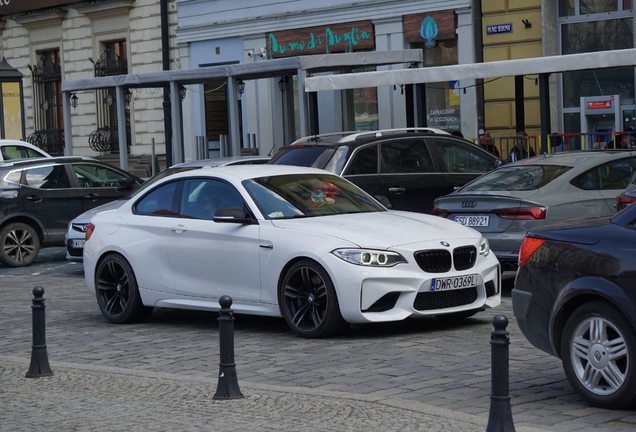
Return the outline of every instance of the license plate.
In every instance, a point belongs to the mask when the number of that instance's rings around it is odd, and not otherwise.
[[[487,227],[489,224],[489,216],[462,216],[454,215],[453,220],[465,226],[474,227]]]
[[[468,288],[477,286],[477,275],[475,274],[462,276],[443,278],[432,278],[430,292],[450,290]]]
[[[71,248],[84,248],[85,244],[85,240],[71,240]]]

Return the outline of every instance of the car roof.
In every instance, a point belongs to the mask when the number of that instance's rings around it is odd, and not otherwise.
[[[221,157],[205,159],[187,162],[180,163],[180,164],[173,165],[169,168],[180,167],[203,167],[208,166],[212,167],[223,166],[231,165],[244,162],[255,161],[267,161],[271,158],[268,156],[228,156],[226,157]]]
[[[334,173],[320,169],[289,165],[251,164],[253,165],[234,165],[214,167],[215,166],[204,166],[200,169],[176,173],[165,178],[184,177],[194,177],[204,175],[212,175],[229,176],[241,181],[246,179],[270,176],[274,175],[305,174],[318,174],[336,176]]]
[[[600,150],[576,150],[542,155],[524,159],[506,164],[501,168],[519,166],[554,165],[583,168],[584,169],[594,166],[605,161],[610,161],[632,156],[636,158],[636,154],[628,150],[619,149],[613,150]]]

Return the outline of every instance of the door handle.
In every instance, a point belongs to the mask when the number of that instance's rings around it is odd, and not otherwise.
[[[99,194],[95,193],[91,193],[87,195],[84,195],[83,198],[85,199],[94,200],[98,198],[99,198]]]
[[[177,233],[181,233],[187,231],[187,228],[183,225],[179,224],[181,225],[176,225],[170,226],[170,230],[171,230]]]
[[[404,192],[405,192],[405,188],[401,187],[390,187],[388,190],[388,191],[393,193],[400,194]]]
[[[30,195],[32,196],[28,196],[24,199],[38,203],[42,201],[42,198],[40,196],[34,195]]]

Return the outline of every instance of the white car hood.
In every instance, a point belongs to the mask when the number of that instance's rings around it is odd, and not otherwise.
[[[436,216],[416,213],[397,211],[378,212],[314,217],[298,219],[277,219],[271,220],[272,224],[278,228],[295,230],[316,233],[338,238],[354,243],[360,247],[379,248],[388,248],[410,244],[426,242],[434,240],[468,239],[478,239],[482,236],[478,231],[463,226],[455,222]]]
[[[100,212],[118,209],[128,201],[125,199],[119,199],[104,204],[94,208],[90,209],[73,219],[72,223],[88,224],[94,215]]]

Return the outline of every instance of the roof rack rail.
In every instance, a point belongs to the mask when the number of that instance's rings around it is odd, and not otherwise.
[[[386,129],[371,131],[358,132],[347,136],[340,141],[343,142],[348,142],[355,141],[358,139],[366,137],[371,136],[379,137],[387,135],[403,133],[408,132],[422,132],[434,134],[449,135],[451,134],[446,131],[439,129],[427,127],[409,127],[405,128]]]
[[[347,136],[353,134],[359,133],[361,131],[344,131],[342,132],[335,132],[319,134],[311,135],[306,136],[298,139],[291,143],[290,145],[296,144],[313,141],[319,141],[320,139],[332,136]]]

